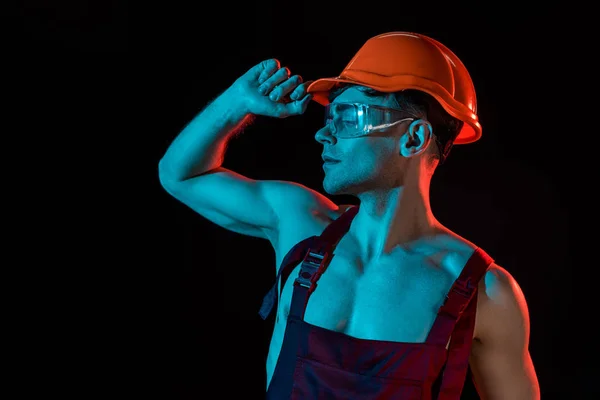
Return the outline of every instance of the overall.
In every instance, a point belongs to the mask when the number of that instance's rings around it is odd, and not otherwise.
[[[344,399],[459,400],[466,377],[473,334],[477,299],[477,285],[493,260],[483,251],[477,248],[450,289],[425,342],[413,343],[361,339],[306,323],[303,318],[307,303],[322,273],[324,273],[333,250],[341,238],[348,231],[351,222],[358,210],[356,206],[349,209],[326,228],[320,236],[312,236],[300,242],[288,252],[279,271],[276,283],[266,295],[260,311],[261,318],[266,319],[272,309],[277,297],[277,283],[282,277],[282,288],[286,276],[302,261],[299,274],[295,281],[288,319],[281,350],[266,396],[268,400],[303,399],[324,399],[331,400]]]

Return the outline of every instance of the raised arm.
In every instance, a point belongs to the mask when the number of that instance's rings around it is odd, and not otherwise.
[[[306,94],[306,85],[298,75],[292,76],[287,68],[282,68],[278,60],[272,59],[262,62],[251,68],[195,117],[179,134],[170,145],[159,164],[159,179],[165,190],[174,197],[207,219],[220,226],[239,233],[268,239],[272,238],[278,227],[278,212],[285,198],[287,204],[296,207],[311,207],[329,202],[317,192],[295,183],[282,181],[261,181],[250,179],[222,167],[227,142],[257,115],[281,118],[304,113],[311,96]]]

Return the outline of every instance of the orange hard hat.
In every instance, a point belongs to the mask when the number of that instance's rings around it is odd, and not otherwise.
[[[432,95],[450,115],[464,122],[463,126],[453,144],[465,144],[477,141],[481,136],[482,129],[476,113],[476,95],[472,80],[466,68],[459,58],[445,46],[431,38],[420,34],[408,32],[391,32],[378,35],[366,41],[338,77],[318,79],[311,83],[307,89],[313,96],[313,100],[324,106],[329,104],[328,94],[331,89],[342,83],[358,84],[386,93],[399,91],[405,89],[416,89]]]

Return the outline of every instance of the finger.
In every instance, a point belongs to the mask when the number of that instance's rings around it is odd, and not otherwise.
[[[284,81],[289,77],[290,73],[289,68],[283,67],[278,70],[274,73],[265,81],[261,84],[258,89],[260,93],[265,95],[271,92],[271,90],[277,86],[280,83]]]
[[[301,82],[293,91],[290,95],[290,99],[294,100],[301,99],[307,94],[307,90],[308,86],[314,81],[307,81],[305,82]]]
[[[292,103],[290,104],[295,104],[297,114],[303,114],[306,110],[308,106],[313,98],[313,94],[306,94],[304,97],[299,100]]]
[[[274,58],[272,58],[263,61],[258,64],[254,67],[254,71],[255,77],[258,81],[260,83],[264,82],[267,79],[275,72],[280,68],[280,61]]]
[[[269,96],[273,101],[277,101],[287,96],[291,92],[300,84],[302,83],[302,79],[300,75],[295,75],[282,82],[273,88]]]
[[[290,102],[285,104],[281,103],[278,103],[277,111],[280,117],[284,118],[289,116],[303,114],[306,110],[313,96],[310,93],[299,100]]]

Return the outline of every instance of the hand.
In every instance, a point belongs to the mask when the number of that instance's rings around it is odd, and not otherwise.
[[[303,114],[313,96],[306,92],[309,82],[303,82],[302,77],[298,75],[291,76],[290,71],[287,67],[282,68],[278,59],[268,59],[257,64],[236,80],[232,87],[235,97],[240,96],[237,100],[243,104],[247,112],[253,114],[281,118]]]

